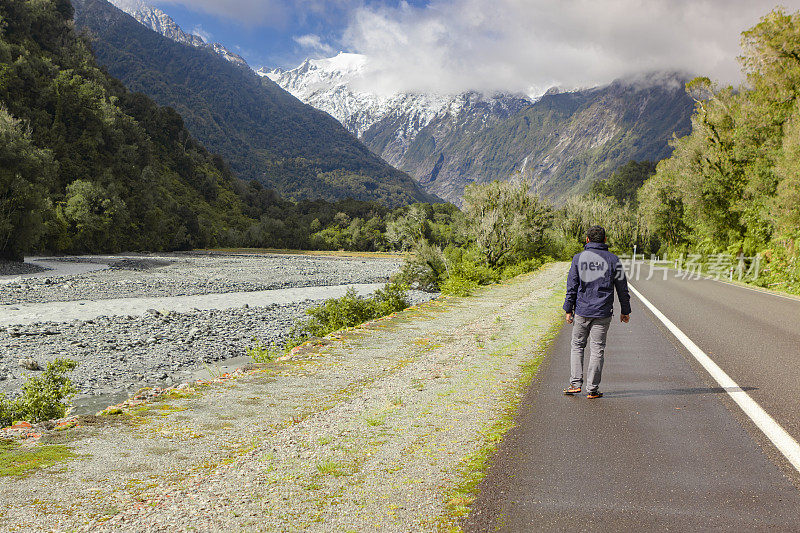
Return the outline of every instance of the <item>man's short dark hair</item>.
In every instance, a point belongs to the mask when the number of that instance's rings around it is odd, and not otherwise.
[[[606,234],[604,228],[598,225],[596,225],[589,228],[586,234],[590,242],[599,243],[605,242]]]

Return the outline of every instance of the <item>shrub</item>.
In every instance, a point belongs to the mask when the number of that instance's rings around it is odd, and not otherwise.
[[[425,241],[419,242],[411,255],[407,256],[398,279],[410,286],[428,292],[435,292],[439,290],[439,282],[447,276],[447,267],[444,254],[439,246],[434,246]]]
[[[6,426],[22,420],[33,422],[58,418],[65,416],[69,405],[69,400],[78,392],[66,374],[77,367],[77,363],[73,360],[58,358],[47,364],[45,371],[39,376],[31,376],[23,386],[22,395],[10,402],[4,395],[0,395],[0,425]]]
[[[5,427],[11,425],[15,420],[15,412],[13,407],[13,403],[9,401],[3,393],[0,393],[0,427]]]
[[[484,285],[493,283],[498,280],[498,272],[487,264],[482,253],[473,247],[468,248],[448,247],[444,253],[447,263],[449,277],[455,276],[472,281],[479,285]]]
[[[501,279],[506,280],[525,273],[531,272],[537,269],[545,262],[552,259],[548,258],[538,259],[540,258],[533,258],[505,267],[501,274]]]
[[[273,361],[281,352],[281,350],[273,345],[265,345],[258,339],[254,337],[254,345],[247,348],[247,354],[255,363],[267,363]]]
[[[407,293],[408,289],[407,285],[401,282],[388,283],[381,289],[376,290],[372,298],[376,303],[376,312],[374,318],[385,316],[406,309],[410,304]]]
[[[343,297],[328,300],[322,305],[310,308],[306,313],[312,318],[307,321],[305,327],[310,336],[323,336],[331,331],[359,324],[372,318],[374,313],[374,301],[360,297],[351,286]]]
[[[441,285],[441,293],[456,296],[469,296],[480,285],[473,280],[467,279],[458,275],[450,275]]]
[[[306,312],[311,318],[299,325],[299,329],[304,329],[307,336],[323,336],[336,330],[357,325],[372,319],[404,309],[409,306],[406,296],[406,286],[401,283],[389,283],[382,289],[377,290],[373,296],[368,298],[360,297],[352,287],[348,289],[345,295],[341,297],[327,300],[324,304],[310,308]]]
[[[306,312],[308,318],[296,321],[290,331],[288,340],[279,348],[264,345],[256,339],[254,347],[248,348],[247,354],[257,362],[267,362],[273,360],[279,353],[287,351],[303,343],[311,337],[321,337],[339,329],[356,326],[364,322],[408,308],[407,286],[400,282],[392,282],[375,291],[374,295],[367,298],[359,296],[353,287],[349,287],[344,296],[327,300],[323,304],[309,308]]]

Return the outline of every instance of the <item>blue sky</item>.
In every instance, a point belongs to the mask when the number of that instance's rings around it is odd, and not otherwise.
[[[252,67],[293,67],[309,56],[323,57],[341,50],[348,51],[348,45],[341,41],[342,35],[351,22],[354,12],[359,9],[397,9],[404,3],[410,8],[424,8],[429,0],[389,1],[373,1],[369,2],[340,0],[312,2],[281,2],[277,10],[274,2],[263,2],[264,9],[259,13],[258,0],[247,3],[240,9],[234,9],[226,16],[224,10],[208,9],[207,4],[176,0],[162,1],[157,0],[152,3],[170,15],[185,31],[198,34],[208,41],[219,42],[244,57]],[[317,36],[323,48],[309,46],[313,41],[302,37]]]
[[[740,82],[740,34],[773,9],[777,0],[346,0],[151,0],[186,30],[197,33],[242,55],[252,67],[295,67],[306,57],[328,57],[340,50],[365,54],[370,60],[361,88],[381,92],[421,92],[456,93],[468,90],[518,92],[537,95],[554,86],[565,88],[597,86],[619,78],[657,71],[678,71],[691,75],[703,75],[727,84]],[[800,0],[782,0],[788,12],[800,11]]]

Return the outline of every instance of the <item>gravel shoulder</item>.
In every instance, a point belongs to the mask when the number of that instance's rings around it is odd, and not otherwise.
[[[205,386],[115,415],[83,420],[80,427],[45,435],[41,442],[65,442],[78,457],[23,478],[0,478],[3,528],[10,530],[153,531],[180,530],[340,531],[374,529],[385,531],[434,531],[455,519],[448,499],[455,487],[463,483],[467,459],[484,449],[494,427],[518,393],[524,366],[534,364],[554,320],[561,317],[559,307],[566,264],[552,264],[537,272],[485,289],[471,298],[449,298],[432,301],[343,334],[340,339],[286,361],[260,366],[240,378]]]

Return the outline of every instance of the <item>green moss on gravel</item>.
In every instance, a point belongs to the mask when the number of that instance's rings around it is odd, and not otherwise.
[[[49,467],[61,462],[77,457],[67,445],[37,445],[30,447],[24,447],[19,444],[9,440],[0,440],[0,476],[10,476],[25,477],[32,474],[39,469]]]
[[[561,312],[545,311],[553,314],[549,327],[541,337],[536,349],[527,363],[521,366],[521,373],[516,384],[508,389],[503,400],[504,412],[494,423],[482,432],[483,445],[461,461],[458,468],[459,479],[456,485],[447,493],[446,502],[447,514],[443,516],[438,529],[442,531],[455,532],[461,531],[460,523],[469,513],[472,505],[479,492],[478,486],[490,467],[496,450],[506,433],[514,427],[518,404],[526,387],[530,384],[538,372],[539,367],[562,326],[562,317]],[[558,307],[561,297],[560,292],[555,292],[545,307],[547,311]],[[502,347],[498,352],[504,351]]]

